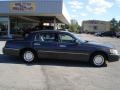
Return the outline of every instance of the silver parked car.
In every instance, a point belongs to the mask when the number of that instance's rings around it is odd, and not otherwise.
[[[120,36],[120,32],[116,32],[116,37],[119,38]]]

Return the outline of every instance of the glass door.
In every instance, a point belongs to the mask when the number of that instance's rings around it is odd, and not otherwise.
[[[7,38],[8,36],[8,30],[9,26],[8,28],[9,21],[9,18],[7,17],[8,18],[4,17],[0,17],[0,38]]]

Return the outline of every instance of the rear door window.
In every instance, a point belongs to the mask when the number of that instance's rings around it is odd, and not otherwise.
[[[39,34],[36,34],[34,41],[35,39],[35,41],[48,42],[57,42],[58,41],[57,34],[53,33],[43,33]]]

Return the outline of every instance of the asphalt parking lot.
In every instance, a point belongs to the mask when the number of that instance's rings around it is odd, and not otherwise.
[[[108,63],[108,67],[104,67],[100,68],[91,67],[88,63],[84,63],[78,62],[68,61],[44,60],[38,61],[32,64],[27,65],[20,60],[19,58],[4,56],[2,53],[2,47],[4,46],[5,42],[6,41],[0,41],[0,90],[120,90],[120,61],[111,63]],[[120,39],[116,38],[104,37],[96,37],[91,35],[81,34],[80,37],[87,40],[100,42],[104,43],[108,44],[107,43],[111,44],[116,47],[119,52],[120,52]]]

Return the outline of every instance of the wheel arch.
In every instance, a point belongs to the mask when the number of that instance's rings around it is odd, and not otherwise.
[[[20,56],[25,50],[30,50],[34,52],[36,54],[37,54],[35,50],[33,48],[27,47],[26,48],[22,48],[19,53]]]
[[[97,54],[101,54],[105,55],[105,56],[108,61],[108,54],[106,52],[102,51],[94,51],[91,55],[90,53],[89,61],[90,61],[93,55]]]

